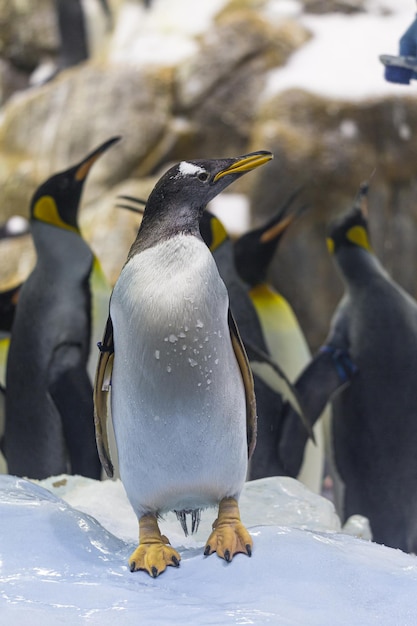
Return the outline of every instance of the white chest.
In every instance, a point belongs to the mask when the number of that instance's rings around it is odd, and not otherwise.
[[[126,478],[131,466],[140,459],[138,473],[158,460],[148,486],[153,499],[158,483],[168,484],[171,478],[176,486],[183,481],[188,482],[188,492],[193,489],[189,482],[192,475],[199,485],[207,479],[200,475],[215,476],[219,469],[227,476],[227,484],[244,479],[246,460],[246,409],[243,382],[231,344],[227,320],[228,296],[213,259],[205,244],[190,236],[180,236],[135,256],[126,265],[113,292],[110,309],[114,330],[115,355],[112,382],[112,412],[120,461],[120,470],[127,492]],[[132,488],[135,493],[131,500],[141,499],[136,487]],[[137,475],[133,481],[136,485],[141,479]],[[218,462],[228,454],[228,460]],[[221,486],[222,480],[214,480]]]

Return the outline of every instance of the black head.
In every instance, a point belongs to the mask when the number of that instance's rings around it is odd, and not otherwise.
[[[290,225],[306,210],[306,206],[291,211],[290,208],[291,203],[298,194],[300,190],[296,190],[274,216],[263,225],[246,233],[237,240],[234,244],[235,265],[240,278],[253,287],[265,281],[270,263],[271,263],[279,243]]]
[[[328,230],[327,241],[327,245],[330,253],[336,253],[341,247],[358,247],[366,250],[372,253],[372,248],[370,242],[368,226],[366,198],[368,190],[367,184],[363,184],[358,194],[352,209],[340,218],[334,221],[330,226]]]
[[[91,168],[98,158],[111,146],[118,141],[120,137],[114,137],[101,145],[76,165],[63,172],[56,174],[39,186],[32,199],[31,206],[31,219],[50,224],[62,229],[79,231],[77,220],[79,204],[84,183]]]
[[[188,161],[183,161],[172,167],[157,183],[148,200],[144,216],[153,211],[160,211],[162,206],[167,206],[171,210],[176,208],[187,207],[192,210],[203,211],[206,205],[223,190],[244,174],[269,161],[272,157],[271,152],[259,151],[235,158],[215,159]]]

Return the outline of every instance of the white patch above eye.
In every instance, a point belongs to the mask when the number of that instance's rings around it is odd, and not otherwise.
[[[205,172],[206,171],[202,168],[192,163],[184,161],[182,161],[179,165],[179,174],[182,176],[187,176],[194,175],[196,174]]]

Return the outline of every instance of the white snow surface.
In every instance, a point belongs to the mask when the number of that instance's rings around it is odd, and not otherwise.
[[[287,626],[414,626],[417,622],[415,591],[417,584],[417,562],[414,556],[342,533],[332,503],[310,492],[298,482],[289,478],[267,478],[247,484],[241,499],[241,514],[254,539],[253,556],[237,555],[230,564],[214,555],[203,557],[203,547],[216,511],[204,511],[201,528],[196,536],[185,538],[175,517],[169,516],[161,522],[161,529],[180,552],[182,559],[179,569],[170,567],[155,580],[144,572],[130,573],[126,561],[136,545],[137,525],[120,481],[95,481],[78,477],[60,476],[38,484],[7,475],[0,477],[0,623],[7,625],[54,626],[58,624],[82,624],[107,626],[142,625],[226,625],[269,624]]]

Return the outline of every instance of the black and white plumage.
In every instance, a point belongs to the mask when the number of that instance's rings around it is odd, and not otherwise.
[[[178,565],[180,556],[160,533],[157,523],[158,516],[170,510],[175,510],[184,527],[186,514],[191,513],[196,528],[201,509],[219,504],[219,514],[215,529],[206,546],[205,554],[215,551],[229,561],[237,551],[250,554],[252,540],[240,521],[237,502],[246,477],[248,459],[254,447],[256,423],[253,383],[246,355],[229,309],[228,293],[211,254],[200,235],[199,222],[207,203],[237,178],[273,158],[269,152],[257,152],[237,158],[182,162],[170,169],[159,181],[148,199],[142,223],[112,294],[109,317],[98,366],[95,391],[97,440],[104,466],[111,475],[112,470],[106,439],[106,393],[111,375],[111,409],[118,451],[120,475],[130,501],[139,520],[140,545],[130,558],[131,570],[144,569],[155,577],[169,565]]]

